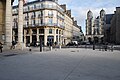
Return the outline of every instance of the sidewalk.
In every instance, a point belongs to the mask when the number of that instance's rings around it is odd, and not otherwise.
[[[3,50],[1,54],[0,52],[0,56],[7,56],[5,57],[10,56],[12,56],[20,54],[33,53],[29,51],[30,50],[26,48],[22,50],[12,49],[13,50],[9,50],[11,49]]]

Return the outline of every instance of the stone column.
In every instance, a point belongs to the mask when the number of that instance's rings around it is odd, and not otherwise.
[[[22,49],[23,47],[23,0],[19,0],[19,6],[18,19],[18,46],[17,44],[18,49]]]
[[[60,35],[59,32],[59,28],[58,30],[58,46],[60,44],[60,40],[59,39]]]
[[[26,47],[26,30],[24,30],[24,44]]]
[[[54,42],[56,42],[56,29],[54,29]]]
[[[30,43],[32,43],[32,29],[30,29]]]
[[[41,41],[39,39],[39,28],[37,28],[37,42]]]
[[[9,50],[11,45],[12,39],[12,11],[11,0],[6,0],[6,12],[5,16],[6,14],[5,21],[5,40],[6,48],[9,48]]]
[[[44,45],[47,45],[47,30],[48,29],[44,28]]]

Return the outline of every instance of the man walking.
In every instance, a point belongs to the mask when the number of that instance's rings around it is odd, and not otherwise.
[[[3,46],[1,45],[3,45],[0,41],[0,51],[2,54],[2,50]]]

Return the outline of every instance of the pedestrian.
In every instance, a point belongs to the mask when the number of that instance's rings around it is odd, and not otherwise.
[[[0,42],[0,52],[2,53],[3,44]]]
[[[93,42],[93,50],[95,50],[95,42]]]
[[[106,52],[107,50],[107,46],[108,48],[107,43],[106,41],[104,49],[105,49]]]
[[[11,49],[15,49],[15,43],[16,45],[15,41],[12,41],[12,44]]]
[[[113,44],[111,44],[111,45],[111,49],[110,47],[111,51],[112,53],[114,48]]]
[[[30,42],[29,44],[28,42],[29,51],[32,51],[31,46]]]

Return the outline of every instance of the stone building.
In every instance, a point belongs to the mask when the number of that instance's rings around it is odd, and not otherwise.
[[[63,44],[65,44],[71,41],[71,40],[73,36],[73,22],[71,16],[71,11],[69,10],[64,9],[63,6],[59,5],[57,2],[57,0],[39,0],[31,2],[25,4],[23,8],[23,37],[23,41],[27,47],[28,42],[29,43],[35,44],[40,42],[41,39],[44,45],[46,45],[51,42],[51,43],[55,43],[55,41],[58,45]],[[19,40],[18,39],[18,6],[13,6],[13,34],[12,39],[15,41]]]
[[[12,21],[12,12],[11,14],[12,10],[12,4],[14,0],[0,0],[0,41],[4,44],[5,44],[6,47],[10,47],[11,46],[12,38],[12,23],[11,25]]]
[[[111,43],[110,39],[111,35],[110,31],[111,33],[111,21],[114,15],[115,14],[106,14],[105,17],[106,23],[105,23],[104,36],[104,41],[110,43]]]
[[[4,0],[1,1],[1,0],[0,1],[0,41],[4,41],[5,28],[5,13],[6,1]]]
[[[76,20],[73,19],[75,18],[71,16],[71,10],[67,10],[66,8],[66,4],[64,4],[60,6],[65,10],[64,14],[65,12],[64,16],[65,16],[64,22],[65,26],[63,34],[64,40],[65,45],[74,40],[74,41],[78,41],[79,42],[81,40],[83,40],[83,33],[80,25],[79,27],[78,24]]]
[[[99,42],[103,42],[104,33],[105,21],[105,11],[102,9],[100,12],[100,16],[96,17],[94,20],[92,11],[89,10],[87,14],[86,25],[86,40],[91,43],[94,41],[97,43]]]
[[[110,29],[111,33],[110,39],[111,43],[120,44],[120,7],[116,7],[116,10],[113,17],[111,21],[111,31]]]

